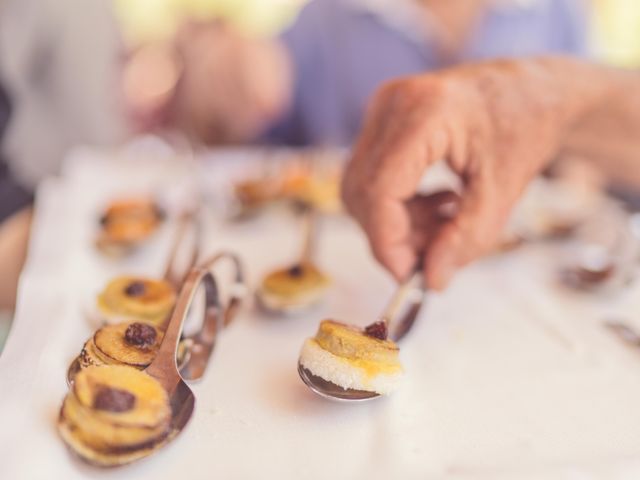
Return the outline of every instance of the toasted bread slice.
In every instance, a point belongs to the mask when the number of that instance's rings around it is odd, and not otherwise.
[[[97,301],[97,307],[101,314],[108,318],[116,317],[122,319],[148,321],[160,326],[172,311],[176,300],[176,292],[172,285],[165,281],[139,277],[124,276],[113,279],[99,295]]]
[[[109,359],[106,363],[124,364],[140,368],[148,366],[154,359],[163,337],[162,331],[150,323],[145,323],[156,332],[154,342],[149,345],[137,345],[128,342],[126,338],[127,329],[136,324],[140,324],[140,322],[125,322],[120,324],[104,326],[94,334],[93,341],[98,355],[101,354]]]

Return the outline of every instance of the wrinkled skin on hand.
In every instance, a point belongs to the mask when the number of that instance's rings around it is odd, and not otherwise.
[[[438,73],[400,79],[384,86],[374,97],[344,179],[343,198],[347,208],[365,230],[376,258],[398,279],[406,277],[419,258],[423,262],[427,286],[436,289],[444,288],[456,270],[487,253],[496,246],[512,208],[528,183],[552,158],[559,148],[563,133],[574,117],[579,102],[567,99],[554,61],[502,61],[466,66]],[[432,164],[444,158],[465,186],[459,198],[443,193],[425,197],[416,194],[420,180]],[[456,200],[457,214],[447,217],[440,214],[439,204]]]

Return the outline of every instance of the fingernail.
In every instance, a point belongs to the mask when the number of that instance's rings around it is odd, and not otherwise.
[[[443,258],[438,259],[437,265],[435,267],[431,276],[432,283],[431,288],[438,290],[443,290],[448,286],[457,269],[457,265],[453,256],[448,256]]]
[[[398,281],[401,281],[407,278],[410,274],[415,265],[416,259],[415,253],[409,248],[398,248],[393,253],[392,261],[390,267],[391,272]]]

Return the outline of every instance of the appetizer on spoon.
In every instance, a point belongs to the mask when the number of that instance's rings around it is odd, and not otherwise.
[[[176,307],[154,360],[144,371],[123,365],[92,366],[80,372],[64,401],[59,415],[58,428],[61,436],[70,449],[82,459],[96,466],[107,467],[121,466],[151,455],[176,437],[186,426],[192,415],[195,404],[195,397],[178,372],[176,365],[176,354],[184,321],[198,286],[204,283],[206,304],[205,315],[209,316],[217,311],[216,303],[217,289],[213,276],[206,269],[196,268],[188,276],[178,299]]]
[[[298,160],[278,168],[278,163],[272,164],[268,158],[262,165],[262,172],[257,176],[239,181],[233,187],[235,205],[233,218],[241,219],[251,217],[265,208],[275,204],[286,202],[294,205],[304,203],[323,213],[330,214],[339,212],[341,208],[339,190],[341,174],[341,170],[334,158],[330,163],[314,154],[306,152],[298,155]]]
[[[294,313],[305,310],[319,303],[323,298],[332,281],[313,263],[316,231],[317,214],[310,206],[303,206],[304,236],[304,242],[300,258],[295,264],[283,269],[277,270],[267,275],[263,280],[257,292],[257,297],[261,306],[270,312],[285,313]]]
[[[155,233],[165,219],[165,213],[152,198],[130,198],[112,202],[106,209],[100,218],[100,230],[96,239],[96,245],[100,251],[110,256],[118,257],[129,253],[146,241]]]
[[[302,348],[298,363],[298,371],[303,381],[312,391],[328,399],[344,401],[359,401],[368,400],[391,393],[398,387],[403,371],[399,358],[399,348],[396,342],[405,336],[411,329],[421,309],[425,296],[425,291],[421,272],[416,272],[404,283],[398,289],[380,320],[362,329],[331,320],[322,321],[315,337],[307,339]]]
[[[194,211],[188,211],[179,218],[176,234],[170,251],[166,269],[163,278],[157,279],[138,276],[124,276],[116,277],[107,284],[97,298],[96,303],[96,312],[99,323],[117,323],[131,321],[145,322],[160,327],[166,322],[175,304],[176,292],[180,287],[184,276],[184,270],[188,271],[195,263],[199,254],[199,244],[200,226]],[[183,249],[189,228],[193,228],[196,234],[188,265],[179,272],[176,263],[179,255]]]

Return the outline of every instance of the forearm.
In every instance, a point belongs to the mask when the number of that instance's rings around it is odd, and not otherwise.
[[[631,187],[640,187],[640,73],[624,71],[601,67],[598,81],[606,86],[606,93],[573,123],[567,134],[562,152],[581,157],[595,165],[609,181]]]
[[[640,74],[616,69],[567,58],[546,58],[533,61],[524,68],[540,69],[541,88],[545,87],[542,82],[551,82],[554,88],[545,88],[545,95],[550,96],[546,100],[557,104],[557,113],[562,119],[560,123],[563,127],[560,140],[560,153],[580,157],[596,166],[611,181],[640,186],[640,165],[637,156],[640,151]]]

